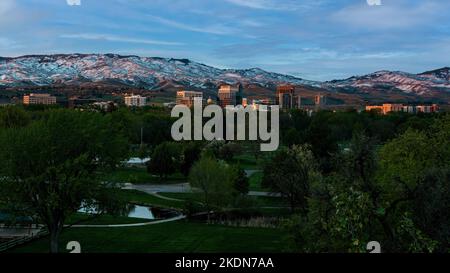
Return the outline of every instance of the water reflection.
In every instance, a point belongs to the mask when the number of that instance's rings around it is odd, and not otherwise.
[[[131,209],[127,216],[132,218],[147,219],[155,219],[154,214],[153,216],[152,208],[148,207],[135,205],[134,208]]]
[[[147,219],[151,220],[155,219],[155,217],[152,211],[151,207],[135,205],[128,205],[130,206],[126,206],[126,209],[122,209],[120,213],[118,213],[122,216],[126,216],[132,218]],[[82,208],[78,210],[78,212],[90,214],[98,214],[98,209],[94,208],[91,208],[87,209],[86,207],[82,207]]]

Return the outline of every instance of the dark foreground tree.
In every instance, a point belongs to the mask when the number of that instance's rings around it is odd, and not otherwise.
[[[182,161],[180,166],[180,170],[183,175],[187,177],[194,163],[198,160],[199,160],[201,154],[202,144],[199,144],[199,142],[190,142],[186,144],[185,145],[183,151],[183,156]]]
[[[310,192],[310,185],[317,180],[320,179],[320,174],[317,169],[317,164],[314,158],[313,154],[308,145],[296,146],[295,145],[290,149],[282,150],[276,154],[274,158],[264,167],[263,185],[264,185],[270,188],[275,192],[280,193],[289,203],[292,211],[296,208],[300,207],[304,211],[307,209],[307,198]]]
[[[249,192],[250,183],[249,185],[249,179],[244,169],[242,169],[239,165],[234,167],[236,176],[234,179],[233,187],[237,194],[242,195],[247,195]]]
[[[166,180],[168,175],[173,174],[178,168],[181,153],[180,149],[180,145],[178,143],[168,142],[164,142],[156,147],[152,154],[151,159],[147,167],[148,172],[159,175],[160,180]]]
[[[26,127],[5,129],[0,132],[0,178],[0,192],[4,203],[18,207],[29,215],[35,217],[38,222],[45,224],[50,234],[50,252],[58,252],[58,240],[66,219],[71,215],[79,210],[81,206],[88,207],[100,206],[99,202],[106,200],[111,186],[96,179],[96,175],[99,170],[116,165],[125,156],[127,149],[126,141],[116,134],[112,123],[108,122],[107,118],[99,114],[57,110],[52,110],[46,118],[32,123]]]

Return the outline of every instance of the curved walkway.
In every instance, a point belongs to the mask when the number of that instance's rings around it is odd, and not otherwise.
[[[149,184],[127,184],[121,189],[129,189],[141,191],[152,195],[160,198],[172,201],[181,201],[183,200],[172,198],[167,197],[157,194],[160,193],[191,193],[200,190],[190,187],[189,183],[183,183],[181,184],[159,184],[155,185]],[[250,191],[247,195],[254,196],[267,196],[280,197],[281,195],[277,193],[256,191]]]
[[[129,224],[125,224],[105,225],[67,225],[64,227],[79,228],[113,228],[132,227],[136,227],[154,225],[159,224],[176,221],[181,220],[186,218],[186,216],[184,215],[180,215],[175,217],[167,219],[160,220],[148,222]]]

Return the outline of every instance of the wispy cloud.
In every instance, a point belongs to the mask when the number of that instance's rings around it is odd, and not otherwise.
[[[71,39],[94,40],[98,40],[114,42],[128,43],[143,44],[156,45],[175,46],[184,45],[184,43],[165,41],[145,39],[140,39],[120,36],[104,34],[86,33],[79,34],[65,34],[58,36],[61,38]]]
[[[294,10],[307,9],[319,6],[323,4],[324,0],[305,0],[301,1],[291,0],[282,1],[270,0],[224,0],[227,2],[240,6],[254,9],[267,10],[285,10],[283,11]]]
[[[399,1],[377,6],[368,6],[367,4],[363,3],[346,7],[343,8],[331,15],[331,19],[338,22],[344,23],[351,27],[356,28],[384,29],[401,28],[407,28],[423,24],[429,21],[434,21],[441,16],[447,16],[447,11],[450,7],[449,3],[443,3],[444,1],[427,0],[414,3],[410,1]]]
[[[199,27],[184,23],[172,20],[171,20],[156,16],[148,16],[149,19],[160,24],[179,29],[184,30],[195,32],[211,34],[222,35],[226,35],[231,34],[235,32],[235,29],[232,28],[224,25],[211,25],[207,26]]]
[[[8,38],[0,37],[0,48],[16,48],[20,46],[14,41]]]

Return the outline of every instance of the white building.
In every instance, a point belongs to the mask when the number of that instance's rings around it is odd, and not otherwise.
[[[141,107],[146,106],[146,97],[143,97],[139,95],[132,95],[130,96],[125,96],[125,104],[129,107]]]

